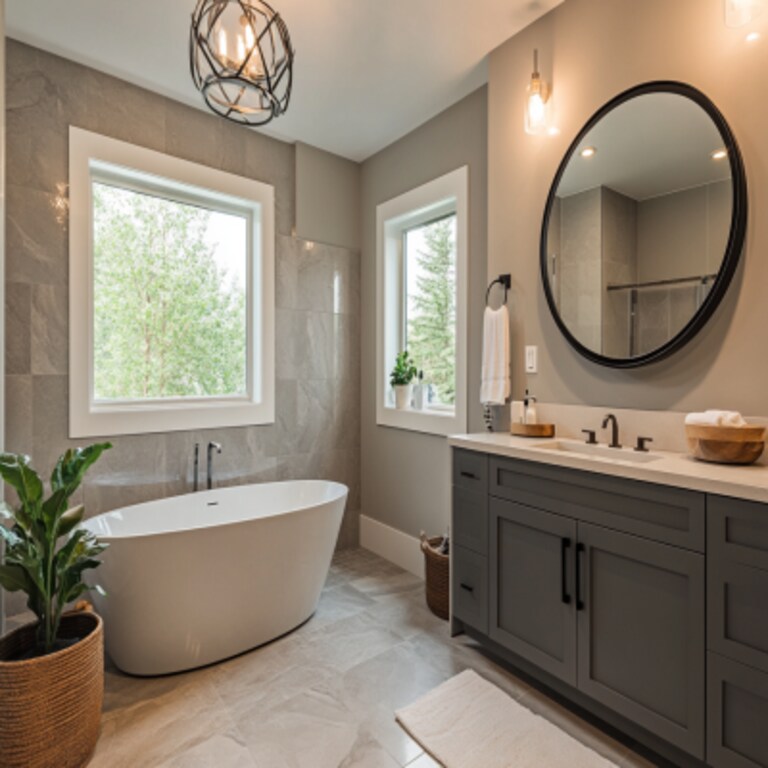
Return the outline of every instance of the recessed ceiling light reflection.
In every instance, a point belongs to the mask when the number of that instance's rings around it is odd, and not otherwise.
[[[728,156],[727,150],[723,148],[711,152],[711,158],[716,161],[724,159]]]
[[[757,42],[761,37],[760,33],[756,32],[751,32],[745,38],[746,42],[751,43]]]
[[[583,149],[580,154],[584,158],[589,158],[594,157],[597,151],[595,147],[590,146]]]

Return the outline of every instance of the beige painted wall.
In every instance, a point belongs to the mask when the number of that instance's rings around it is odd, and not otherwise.
[[[527,385],[544,401],[633,408],[694,410],[709,407],[737,408],[751,415],[767,414],[768,404],[763,383],[768,377],[768,360],[761,332],[768,319],[768,306],[762,297],[768,281],[768,219],[760,214],[768,208],[768,108],[758,86],[768,68],[768,45],[745,45],[743,31],[725,28],[721,0],[569,0],[493,52],[490,59],[489,106],[489,243],[488,276],[509,270],[513,276],[512,312],[513,392],[518,397]],[[750,216],[745,256],[725,299],[707,328],[685,349],[666,361],[631,372],[602,368],[578,356],[561,336],[548,310],[539,278],[539,233],[546,196],[558,164],[573,137],[591,114],[612,96],[638,83],[658,79],[675,79],[691,83],[709,95],[729,120],[744,155],[749,185]],[[542,74],[553,83],[559,137],[532,137],[522,130],[524,98],[533,48],[539,48]],[[539,345],[539,374],[526,377],[523,371],[524,344]]]
[[[469,165],[470,188],[469,309],[469,336],[468,381],[470,430],[482,430],[482,411],[479,404],[481,332],[486,279],[487,89],[482,88],[365,162],[362,171],[362,211],[363,233],[362,268],[362,472],[364,514],[413,535],[417,535],[422,528],[433,534],[444,530],[449,521],[450,489],[449,453],[446,438],[379,426],[375,422],[375,311],[376,297],[375,274],[376,248],[375,235],[376,205],[464,165]],[[515,239],[507,243],[507,251],[515,250]]]
[[[358,250],[360,246],[360,164],[297,141],[295,162],[296,170],[296,236],[302,239]]]

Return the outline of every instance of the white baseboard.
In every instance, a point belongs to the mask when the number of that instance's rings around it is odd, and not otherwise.
[[[424,579],[424,556],[421,551],[419,539],[364,515],[360,516],[360,546],[397,565],[420,578]]]

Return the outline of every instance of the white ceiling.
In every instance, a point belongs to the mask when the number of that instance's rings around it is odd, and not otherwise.
[[[641,96],[626,102],[603,118],[586,136],[571,159],[558,188],[558,196],[563,197],[603,185],[636,200],[641,200],[730,178],[730,166],[727,159],[716,161],[711,158],[711,153],[723,147],[723,141],[717,128],[705,111],[690,99],[670,93],[655,93]],[[597,153],[589,158],[582,157],[579,152],[586,147],[595,147]]]
[[[484,84],[487,80],[486,56],[491,50],[564,0],[314,0],[269,0],[287,23],[296,52],[294,89],[288,113],[272,123],[266,133],[288,140],[298,140],[355,160],[363,160]],[[188,65],[188,29],[194,0],[6,0],[7,33],[12,37],[91,66],[186,103],[202,107],[201,98],[192,85]]]

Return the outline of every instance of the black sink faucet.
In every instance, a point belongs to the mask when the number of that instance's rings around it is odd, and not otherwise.
[[[622,447],[619,441],[619,428],[617,419],[614,414],[610,413],[604,419],[602,423],[602,429],[608,428],[607,427],[610,422],[612,426],[612,435],[609,447],[614,448],[620,448]]]

